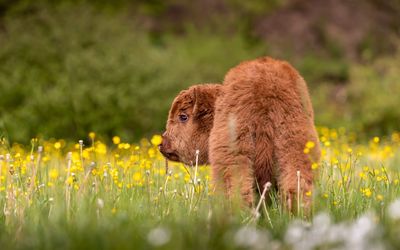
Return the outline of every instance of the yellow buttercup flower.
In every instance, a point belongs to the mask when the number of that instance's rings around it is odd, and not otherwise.
[[[105,155],[107,152],[107,148],[105,144],[101,143],[96,143],[95,153],[96,151],[96,153]]]
[[[368,179],[367,178],[367,176],[364,172],[360,172],[359,175],[360,178],[364,180]]]
[[[159,135],[155,135],[151,138],[151,143],[155,146],[159,146],[157,145],[161,144],[162,140],[162,137]]]
[[[306,144],[306,148],[307,148],[311,149],[315,147],[315,143],[312,141],[308,141]]]
[[[119,136],[114,136],[112,139],[113,143],[116,144],[116,145],[121,143],[121,140]]]
[[[338,138],[338,134],[336,130],[332,130],[330,133],[330,137],[335,140]]]
[[[156,154],[156,150],[155,152],[154,148],[150,148],[148,151],[148,154],[150,158],[154,158]]]
[[[362,190],[362,193],[365,195],[363,196],[370,197],[371,197],[372,193],[372,192],[370,188],[366,188]]]
[[[142,180],[142,174],[140,172],[136,172],[135,174],[134,172],[133,179],[135,182],[138,182]]]
[[[51,169],[49,172],[49,177],[52,179],[57,179],[59,175],[59,174],[58,170],[54,169]]]
[[[74,182],[74,178],[71,176],[69,176],[66,181],[66,183],[70,185]]]
[[[312,169],[314,170],[318,169],[318,164],[317,163],[313,163],[311,166]]]
[[[96,134],[94,132],[90,132],[89,134],[89,138],[93,140],[95,139]]]

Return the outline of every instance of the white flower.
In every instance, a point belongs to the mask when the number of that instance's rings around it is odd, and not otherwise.
[[[389,205],[388,210],[388,214],[390,218],[396,220],[400,219],[400,199],[397,199]]]
[[[298,243],[303,240],[306,236],[307,234],[307,230],[308,226],[305,221],[297,220],[293,222],[292,222],[290,226],[288,228],[286,232],[285,239],[286,242],[295,246]]]
[[[244,226],[237,231],[234,236],[234,241],[236,245],[236,246],[245,248],[258,249],[265,249],[268,243],[269,239],[269,235],[265,232],[255,229],[257,228]]]
[[[147,237],[147,241],[152,245],[157,247],[160,246],[164,245],[169,242],[171,237],[171,232],[166,228],[162,227],[158,227],[153,229],[148,233]]]
[[[295,249],[303,250],[310,249],[330,249],[330,246],[339,246],[335,249],[364,250],[370,249],[372,250],[383,249],[383,245],[380,243],[379,239],[381,236],[378,226],[374,220],[374,214],[368,213],[362,216],[352,223],[344,222],[335,224],[331,223],[330,215],[322,213],[314,217],[312,225],[308,225],[304,222],[300,221],[296,221],[291,224],[288,229],[285,236],[285,241]]]
[[[357,219],[354,223],[349,226],[348,231],[345,240],[346,244],[346,249],[358,250],[369,249],[373,249],[375,250],[382,249],[378,242],[374,240],[378,236],[377,224],[373,220],[374,214],[369,213],[364,215]]]
[[[97,200],[97,204],[98,208],[102,209],[104,206],[104,201],[102,199],[98,198]]]

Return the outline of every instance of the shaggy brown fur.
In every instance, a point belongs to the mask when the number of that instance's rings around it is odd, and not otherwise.
[[[175,99],[170,110],[166,131],[163,135],[163,141],[160,147],[160,151],[171,160],[193,165],[195,160],[195,151],[199,150],[199,164],[210,163],[212,168],[212,178],[217,187],[221,188],[231,197],[236,191],[240,193],[245,202],[249,204],[253,204],[253,191],[257,183],[261,188],[265,183],[270,182],[278,186],[290,210],[297,193],[297,171],[300,171],[302,199],[307,204],[311,200],[303,194],[312,189],[313,174],[311,168],[311,164],[318,161],[320,153],[317,134],[314,127],[312,106],[305,81],[293,67],[286,62],[265,57],[256,60],[244,62],[230,70],[225,77],[223,84],[214,84],[196,85],[181,92]],[[313,141],[315,146],[308,155],[303,152],[307,141]]]

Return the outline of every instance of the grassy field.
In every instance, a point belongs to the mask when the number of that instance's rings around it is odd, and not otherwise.
[[[400,133],[395,132],[385,137],[373,137],[369,141],[359,142],[357,135],[348,133],[343,129],[331,129],[323,127],[318,129],[322,148],[322,162],[311,166],[319,177],[315,180],[315,189],[306,195],[313,196],[312,216],[304,217],[301,210],[292,215],[283,209],[274,191],[267,191],[268,200],[267,204],[259,197],[260,203],[259,210],[244,209],[213,194],[209,184],[209,168],[205,166],[192,167],[170,162],[167,167],[156,146],[162,138],[156,135],[149,139],[143,139],[138,143],[125,143],[117,135],[109,142],[104,142],[94,133],[90,133],[86,141],[71,142],[60,139],[47,141],[32,139],[30,145],[10,144],[2,138],[0,148],[0,249],[148,249],[152,248],[171,249],[388,249],[398,249],[400,245],[400,202],[398,198],[400,194]],[[304,154],[314,145],[310,143],[305,145]]]

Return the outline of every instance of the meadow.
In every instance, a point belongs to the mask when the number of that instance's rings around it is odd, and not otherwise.
[[[0,2],[0,249],[307,249],[400,249],[400,102],[399,94],[400,56],[399,22],[400,0],[317,1],[265,0],[242,1],[232,0],[194,1],[172,0],[115,0],[15,0]],[[156,146],[162,138],[156,134],[164,129],[171,102],[176,94],[194,84],[206,82],[222,82],[227,71],[238,63],[266,55],[286,60],[298,70],[307,82],[312,100],[322,151],[321,163],[310,166],[315,172],[315,189],[306,195],[313,197],[311,213],[306,213],[298,203],[293,214],[283,208],[276,190],[266,189],[265,197],[258,195],[253,209],[241,207],[237,200],[230,201],[212,192],[209,166],[189,166],[165,161]],[[303,146],[305,155],[316,145],[309,143]]]
[[[291,214],[283,208],[275,191],[267,190],[265,200],[258,196],[256,208],[246,209],[213,193],[210,184],[210,171],[208,166],[188,166],[178,163],[166,162],[156,148],[162,138],[158,135],[132,143],[124,142],[120,137],[114,136],[111,141],[102,140],[100,136],[92,132],[83,140],[74,141],[59,139],[44,140],[33,138],[29,145],[11,144],[2,137],[0,149],[0,244],[2,249],[240,249],[398,249],[400,245],[399,235],[400,229],[400,132],[394,132],[385,137],[373,137],[368,140],[358,138],[356,134],[348,132],[343,128],[335,129],[318,127],[323,156],[321,162],[310,166],[316,173],[315,190],[306,194],[313,197],[312,213],[304,216],[301,206],[297,212]],[[307,143],[304,149],[305,154],[315,145]]]

